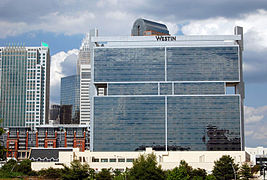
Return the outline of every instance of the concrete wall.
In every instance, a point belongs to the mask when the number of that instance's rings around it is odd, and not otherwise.
[[[65,164],[69,166],[71,161],[75,159],[79,160],[83,163],[88,163],[90,167],[94,169],[99,171],[103,168],[121,169],[122,170],[132,167],[132,162],[127,162],[127,160],[134,159],[138,158],[139,155],[144,154],[148,154],[153,153],[156,155],[158,163],[166,170],[168,169],[172,169],[177,166],[179,166],[180,160],[185,160],[188,164],[194,168],[201,168],[206,169],[209,174],[211,172],[214,165],[214,161],[218,160],[221,156],[225,155],[229,155],[233,158],[235,163],[240,164],[244,163],[249,161],[249,155],[244,151],[183,151],[185,152],[177,151],[154,151],[153,152],[151,148],[147,148],[146,151],[138,152],[93,152],[87,151],[83,152],[79,152],[78,149],[74,149],[73,152],[59,152],[59,162],[32,162],[32,170],[39,170],[43,168],[47,168],[51,167],[56,168],[62,168],[63,166],[59,164]],[[92,162],[93,159],[99,159],[99,162]],[[119,159],[125,159],[125,162],[118,162]],[[110,162],[110,159],[116,159],[115,162]],[[100,162],[106,160],[109,162]]]

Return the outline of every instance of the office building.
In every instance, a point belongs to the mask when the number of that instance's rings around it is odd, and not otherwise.
[[[244,150],[244,128],[243,103],[244,95],[242,69],[243,36],[241,27],[236,27],[234,35],[179,36],[155,36],[91,37],[92,53],[92,77],[91,92],[92,96],[91,103],[92,110],[91,123],[91,134],[90,149],[94,151],[136,151],[143,150],[147,147],[151,147],[155,150],[188,151],[237,151]],[[235,89],[234,94],[228,94],[228,88]]]
[[[83,39],[82,44],[80,48],[78,59],[77,67],[77,71],[80,76],[80,125],[87,125],[90,129],[90,116],[91,110],[90,99],[89,90],[90,92],[91,72],[91,67],[90,52],[91,44],[90,46],[91,37],[93,36],[97,36],[99,32],[95,29],[87,33],[85,38]]]
[[[33,127],[47,123],[48,123],[49,107],[50,66],[50,54],[48,45],[44,43],[39,47],[26,47],[22,45],[9,45],[5,47],[0,47],[1,77],[1,92],[0,99],[1,103],[0,112],[0,116],[3,120],[2,126],[7,127],[22,126]]]
[[[69,76],[62,78],[61,79],[61,85],[60,96],[61,114],[62,115],[64,115],[60,117],[65,117],[69,115],[70,115],[70,119],[61,119],[60,122],[62,124],[79,124],[80,118],[80,76],[78,75],[71,75],[73,76]]]

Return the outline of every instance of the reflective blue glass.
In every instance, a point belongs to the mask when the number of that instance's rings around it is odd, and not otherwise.
[[[156,83],[119,83],[109,83],[108,86],[108,95],[158,95],[158,84]]]
[[[93,151],[133,151],[137,150],[143,146],[149,146],[158,145],[164,147],[165,131],[165,97],[156,97],[94,97],[94,127],[93,136],[94,140]]]
[[[225,94],[225,89],[224,82],[198,82],[196,83],[174,83],[174,94],[177,95],[184,95],[188,94],[189,95],[194,94],[199,95],[204,94],[202,95],[209,94]]]
[[[240,150],[240,121],[239,96],[176,96],[172,97],[168,97],[167,113],[168,115],[168,146],[189,150],[200,150],[198,151],[207,150]]]
[[[172,95],[172,83],[160,83],[160,95]]]
[[[161,81],[165,80],[165,48],[96,48],[94,51],[94,82],[108,82],[137,81]]]
[[[238,81],[239,79],[238,51],[238,47],[167,47],[167,80],[170,81]]]

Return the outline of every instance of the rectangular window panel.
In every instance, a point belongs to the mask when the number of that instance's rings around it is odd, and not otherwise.
[[[163,81],[165,78],[165,48],[95,48],[94,51],[94,82],[114,82],[137,81]]]
[[[94,144],[93,151],[127,151],[144,150],[146,146],[152,147],[153,146],[164,147],[165,131],[165,98],[163,97],[94,97],[94,125],[93,136]]]
[[[168,81],[239,81],[239,68],[238,47],[228,46],[230,47],[167,47],[167,77]]]
[[[108,84],[108,95],[157,95],[158,93],[158,84],[156,83],[127,83],[129,84],[123,83],[112,83]]]
[[[174,83],[174,94],[177,95],[190,95],[197,94],[201,95],[210,94],[225,94],[225,87],[224,82],[200,82],[198,83]]]
[[[172,83],[160,83],[160,95],[171,95],[172,93]]]
[[[167,97],[168,131],[168,148],[171,150],[179,150],[202,151],[208,150],[209,151],[219,150],[226,151],[231,150],[237,151],[241,149],[240,138],[240,109],[239,111],[240,103],[239,96],[176,96],[176,97]]]

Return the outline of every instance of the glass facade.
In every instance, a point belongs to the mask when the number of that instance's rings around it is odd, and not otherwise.
[[[50,56],[48,47],[42,47],[6,46],[8,47],[0,47],[0,67],[1,71],[0,80],[1,85],[0,96],[0,116],[3,120],[2,126],[5,127],[23,126],[30,127],[34,127],[37,125],[42,125],[48,122],[49,103],[50,73]]]
[[[143,150],[147,147],[151,147],[155,150],[170,150],[177,151],[189,150],[194,151],[241,150],[241,104],[241,98],[239,94],[227,95],[225,91],[227,83],[238,84],[240,80],[240,69],[239,48],[236,44],[231,46],[197,47],[137,47],[110,48],[100,47],[94,48],[93,69],[92,79],[95,87],[99,86],[104,87],[107,94],[101,97],[96,94],[93,98],[93,118],[92,137],[93,145],[91,149],[95,151],[134,151]]]
[[[62,78],[61,79],[61,85],[60,102],[61,106],[66,105],[71,105],[72,107],[71,114],[72,120],[67,124],[79,124],[80,114],[80,76],[76,75],[71,75],[73,76],[69,76]]]
[[[27,71],[27,52],[25,48],[21,48],[16,51],[9,49],[3,49],[2,54],[2,61],[1,68],[2,66],[1,87],[1,98],[0,96],[1,104],[1,110],[2,112],[0,118],[3,118],[3,127],[12,126],[24,126],[25,124],[26,101],[27,95],[26,97]]]
[[[167,77],[168,81],[239,81],[239,72],[238,51],[238,47],[172,47],[167,49]]]
[[[94,100],[94,151],[134,151],[139,149],[143,146],[147,146],[156,145],[164,146],[165,136],[165,98],[163,97],[95,97]]]
[[[225,94],[225,83],[223,82],[199,82],[197,83],[174,83],[174,94],[177,95],[191,95],[196,94],[194,95],[201,94]]]
[[[134,81],[164,81],[164,76],[165,70],[164,72],[165,56],[165,48],[99,48],[95,49],[94,56],[94,82],[111,82]]]
[[[112,83],[108,84],[108,95],[157,95],[158,93],[158,83]]]
[[[167,134],[169,147],[178,147],[187,150],[195,150],[199,151],[208,150],[241,150],[240,141],[240,105],[239,96],[174,96],[168,97],[167,110],[168,122],[167,120],[168,130]]]

